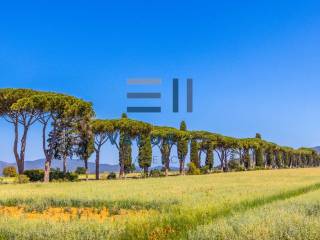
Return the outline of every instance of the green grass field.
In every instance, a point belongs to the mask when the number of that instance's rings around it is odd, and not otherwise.
[[[320,239],[320,168],[298,169],[255,171],[195,176],[184,176],[161,178],[117,180],[109,181],[94,181],[71,183],[0,184],[0,239],[158,239]]]

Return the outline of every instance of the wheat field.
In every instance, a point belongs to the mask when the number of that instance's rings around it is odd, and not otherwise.
[[[266,170],[195,176],[180,176],[161,178],[93,181],[70,183],[65,182],[61,183],[0,184],[0,239],[164,239],[320,239],[320,168],[305,169]]]

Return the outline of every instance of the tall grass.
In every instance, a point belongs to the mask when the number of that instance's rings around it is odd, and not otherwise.
[[[192,238],[198,234],[197,227],[230,218],[234,215],[242,215],[249,211],[282,201],[286,201],[316,190],[320,188],[320,169],[293,169],[288,170],[260,171],[198,176],[189,176],[154,179],[66,183],[11,185],[0,185],[0,205],[7,206],[20,206],[29,207],[31,211],[41,211],[49,207],[89,207],[96,208],[107,207],[115,212],[114,216],[102,223],[77,220],[63,223],[28,219],[23,217],[17,218],[10,216],[0,216],[0,238],[9,239],[46,239],[50,238],[67,240],[72,239],[184,239],[188,237]],[[151,214],[117,216],[117,209],[129,209],[134,210],[149,209]]]
[[[38,211],[40,212],[52,207],[71,208],[69,207],[84,208],[93,208],[100,209],[104,208],[113,209],[147,210],[154,209],[152,210],[163,211],[170,208],[179,203],[177,200],[171,200],[173,199],[165,200],[154,200],[146,202],[132,199],[111,200],[96,200],[92,199],[88,200],[82,199],[77,199],[71,198],[71,199],[44,198],[40,199],[28,198],[10,198],[6,199],[0,199],[0,206],[19,206],[27,208],[31,211]]]
[[[240,212],[228,217],[219,219],[207,225],[202,226],[198,226],[196,230],[189,231],[187,239],[194,240],[219,239],[220,240],[251,240],[255,239],[268,240],[284,240],[288,239],[293,240],[316,240],[320,239],[320,191],[315,191],[299,197],[290,199],[280,202],[276,202],[244,213]]]

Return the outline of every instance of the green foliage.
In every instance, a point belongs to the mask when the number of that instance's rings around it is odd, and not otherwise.
[[[291,159],[290,152],[284,152],[283,159],[283,165],[285,168],[289,167],[290,163],[290,157]],[[312,165],[311,163],[310,165]]]
[[[107,136],[115,132],[116,120],[108,120],[94,119],[96,120],[92,120],[90,124],[91,124],[91,129],[94,135],[98,135],[101,134],[106,136],[104,137],[109,137]]]
[[[239,160],[234,159],[228,162],[228,166],[231,171],[245,171],[245,170],[244,166],[241,165]]]
[[[245,148],[243,154],[243,160],[245,169],[250,169],[251,167],[251,161],[249,151],[249,149]]]
[[[62,171],[59,169],[51,169],[50,172],[50,181],[57,180],[63,180],[65,176],[64,175],[63,171]]]
[[[70,182],[77,181],[78,179],[78,174],[76,173],[71,173],[69,172],[65,173],[59,169],[51,169],[50,172],[50,181],[72,181]],[[44,171],[40,169],[33,169],[31,170],[26,170],[24,171],[24,175],[28,177],[31,182],[36,182],[43,181],[44,177]]]
[[[77,167],[75,171],[75,173],[79,175],[86,174],[86,169],[83,167]]]
[[[198,168],[197,167],[193,162],[190,162],[188,165],[188,174],[191,175],[200,175],[201,173],[200,169]]]
[[[200,162],[198,152],[199,149],[198,144],[196,140],[192,139],[191,142],[190,159],[190,161],[197,167],[195,168],[200,168]]]
[[[23,184],[31,182],[30,181],[30,180],[28,176],[21,174],[17,176],[16,175],[14,182],[15,183]]]
[[[33,182],[43,181],[44,177],[44,170],[36,169],[32,169],[30,170],[26,170],[24,171],[24,175],[26,175],[29,179],[32,183]]]
[[[64,160],[65,160],[69,157],[70,158],[73,156],[74,152],[74,145],[76,145],[76,136],[75,131],[76,131],[75,127],[76,123],[70,118],[61,118],[61,117],[54,121],[53,126],[53,130],[49,133],[49,137],[47,141],[48,143],[49,150],[48,151],[55,159]]]
[[[282,165],[283,161],[283,152],[281,151],[277,151],[276,154],[275,158],[275,162],[278,168],[281,168],[283,164]]]
[[[274,152],[271,150],[270,149],[267,153],[267,166],[272,167],[274,164]]]
[[[15,177],[17,176],[17,172],[15,167],[13,166],[6,166],[8,167],[4,167],[3,170],[3,176],[8,177]]]
[[[149,176],[152,177],[161,177],[165,176],[162,170],[161,172],[159,169],[153,169],[152,171],[151,169]]]
[[[95,147],[94,146],[94,135],[92,131],[91,125],[88,123],[90,122],[82,121],[77,130],[78,139],[77,140],[77,148],[75,151],[76,155],[80,157],[84,162],[85,167],[86,171],[86,177],[88,180],[88,161],[90,157],[94,151]]]
[[[206,174],[210,173],[210,171],[209,166],[206,165],[200,168],[201,175],[202,174]]]
[[[149,177],[149,173],[146,171],[140,173],[140,178],[148,178]]]
[[[132,172],[136,171],[136,167],[134,163],[133,162],[130,166],[126,164],[125,167],[125,173],[134,173]]]
[[[40,92],[30,89],[23,89],[3,88],[5,89],[0,89],[0,116],[3,116],[8,114],[8,113],[17,111],[15,104],[17,104],[20,100],[20,103],[24,102],[27,103],[32,96],[38,95],[41,93]],[[25,110],[31,110],[33,109],[29,108]]]
[[[177,139],[177,151],[180,167],[180,172],[182,172],[184,167],[184,163],[188,152],[188,142],[189,140],[186,134],[180,134]],[[180,131],[187,131],[187,127],[185,121],[182,121],[180,124]]]
[[[257,167],[262,167],[264,166],[263,153],[263,149],[261,148],[257,148],[259,149],[256,149],[254,153],[255,153],[256,168]]]
[[[161,153],[161,158],[163,166],[165,170],[165,174],[167,175],[170,168],[170,157],[172,146],[178,142],[180,140],[178,139],[183,140],[183,138],[186,134],[182,131],[169,127],[157,127],[157,126],[152,129],[151,136],[152,144],[158,147]],[[182,159],[179,159],[181,164]]]
[[[85,124],[81,126],[78,133],[79,135],[79,137],[77,145],[78,146],[76,154],[85,161],[87,161],[90,157],[94,151],[94,141],[93,136],[91,130],[88,125]]]
[[[160,146],[161,157],[162,161],[162,165],[164,166],[164,171],[169,170],[170,166],[169,165],[170,161],[170,157],[171,147],[173,145],[170,145],[169,140],[167,138],[163,138],[165,139],[162,139],[162,144]]]
[[[78,181],[79,177],[79,175],[75,173],[69,172],[68,171],[65,175],[65,179],[72,182],[77,181]]]
[[[183,131],[187,131],[187,128],[185,120],[184,122],[183,120],[180,124],[180,130]]]
[[[76,173],[72,173],[68,172],[64,173],[64,172],[57,168],[58,169],[51,169],[50,172],[50,181],[68,181],[73,182],[78,180],[78,174]]]
[[[107,178],[108,180],[112,180],[117,178],[116,173],[112,172],[108,174]]]
[[[260,139],[262,139],[262,137],[260,133],[256,133],[256,134],[255,138]]]
[[[120,132],[119,149],[119,160],[120,166],[123,165],[124,171],[125,173],[130,172],[132,165],[132,145],[131,141],[130,136],[122,132]]]
[[[205,165],[207,166],[208,170],[212,170],[214,165],[214,157],[212,145],[210,143],[210,147],[207,149],[206,150],[206,156]]]
[[[114,120],[114,126],[115,130],[126,133],[128,135],[133,138],[133,137],[137,137],[141,135],[149,135],[151,131],[152,127],[150,124],[144,122],[131,119],[127,118],[120,118],[122,119]]]
[[[148,172],[148,168],[151,166],[152,156],[152,151],[151,140],[149,135],[142,135],[140,140],[139,143],[139,149],[138,158],[139,166],[144,169],[145,174],[146,173]]]

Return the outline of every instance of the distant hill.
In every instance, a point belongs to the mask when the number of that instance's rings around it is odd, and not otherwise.
[[[320,146],[317,146],[312,149],[316,150],[319,154],[320,152]]]
[[[25,170],[32,169],[43,169],[44,167],[45,159],[37,159],[39,160],[30,161],[26,161],[25,164]],[[73,160],[68,160],[67,165],[68,172],[69,171],[74,171],[78,167],[84,167],[84,163],[82,160],[78,159],[71,159]],[[104,164],[100,164],[100,172],[117,172],[119,171],[119,167],[118,165]],[[0,175],[2,175],[2,171],[4,167],[9,166],[13,166],[17,167],[15,163],[9,163],[1,161],[0,162]],[[58,168],[62,169],[63,168],[62,163],[62,161],[58,160],[53,160],[52,163],[52,168]],[[95,173],[95,163],[91,162],[90,161],[88,165],[89,167],[89,172],[91,173]]]
[[[39,160],[30,161],[26,161],[25,164],[25,170],[34,169],[44,169],[45,159],[37,159]],[[77,159],[71,159],[73,160],[68,160],[67,165],[67,170],[71,172],[75,171],[77,167],[84,167],[84,163],[83,160]],[[101,173],[106,172],[119,172],[120,169],[118,164],[114,165],[110,164],[100,164],[100,171]],[[16,163],[10,163],[2,161],[0,161],[0,176],[2,175],[2,171],[4,167],[9,166],[13,166],[17,167]],[[53,160],[52,163],[52,168],[58,168],[63,169],[62,161],[58,160]],[[91,174],[95,173],[95,163],[91,162],[90,161],[88,165],[89,167],[89,173],[92,173]],[[155,166],[150,168],[150,170],[153,169],[157,169],[161,170],[162,166]],[[171,169],[173,171],[178,171],[179,169],[178,167],[172,166]],[[137,165],[136,168],[137,171],[141,171],[141,170]]]

